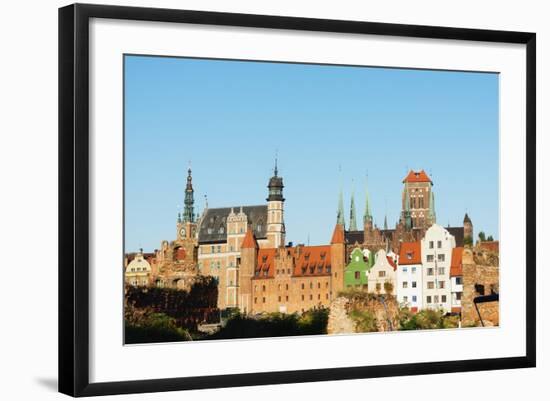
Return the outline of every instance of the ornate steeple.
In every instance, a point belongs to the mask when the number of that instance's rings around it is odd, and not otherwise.
[[[185,192],[185,196],[184,205],[185,203],[183,214],[183,222],[195,222],[194,205],[194,192],[192,184],[192,172],[189,166],[188,171],[187,182]]]
[[[366,185],[366,194],[365,213],[363,218],[364,224],[370,223],[372,227],[373,221],[373,219],[371,211],[369,196],[368,187],[368,182]]]
[[[384,230],[387,230],[388,228],[387,219],[387,215],[385,215],[384,218]]]
[[[341,227],[345,227],[344,209],[343,198],[343,194],[342,189],[340,189],[339,196],[338,206],[337,217],[337,224],[343,226]]]
[[[354,193],[353,191],[351,196],[350,215],[350,223],[349,230],[352,231],[357,231],[356,213],[355,206],[354,197]]]

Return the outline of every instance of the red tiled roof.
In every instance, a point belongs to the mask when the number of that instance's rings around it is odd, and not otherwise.
[[[242,243],[241,248],[258,248],[258,244],[251,228],[248,228]]]
[[[416,171],[411,170],[408,174],[403,181],[403,183],[407,182],[411,183],[424,182],[432,182],[431,180],[425,172],[424,170]]]
[[[458,276],[462,276],[462,257],[464,248],[462,247],[455,247],[452,251],[451,261],[450,276],[453,277]]]
[[[415,242],[402,242],[399,253],[399,265],[421,264],[421,244],[419,240]]]
[[[344,227],[340,224],[336,224],[335,228],[334,229],[331,241],[331,244],[342,244],[345,242],[344,233]]]
[[[276,269],[275,263],[278,255],[285,257],[292,263],[288,265],[277,267],[283,269],[291,269],[293,276],[298,276],[302,277],[309,276],[323,276],[330,275],[331,260],[330,255],[330,245],[325,245],[321,246],[303,246],[280,248],[264,248],[258,250],[257,264],[254,278],[260,279],[265,278],[274,278]],[[282,252],[288,253],[288,255],[281,255]]]

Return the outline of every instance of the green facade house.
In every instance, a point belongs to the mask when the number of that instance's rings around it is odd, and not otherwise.
[[[360,248],[355,248],[351,253],[351,259],[350,263],[346,266],[345,270],[344,281],[344,288],[349,289],[354,288],[367,290],[368,281],[367,277],[371,267],[369,261],[366,261],[364,257],[363,252]]]

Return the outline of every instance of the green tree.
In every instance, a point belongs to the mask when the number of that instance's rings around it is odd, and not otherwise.
[[[478,235],[479,240],[483,242],[484,241],[486,241],[486,237],[484,232],[482,231],[480,231]]]
[[[493,237],[494,236],[490,235],[487,237],[487,241],[494,241]]]

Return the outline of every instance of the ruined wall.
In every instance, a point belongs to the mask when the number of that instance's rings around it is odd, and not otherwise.
[[[343,294],[337,298],[331,303],[327,331],[328,334],[339,334],[365,332],[380,332],[396,330],[399,326],[399,308],[394,296],[385,296],[356,292],[357,293]],[[361,322],[357,320],[357,315],[365,317],[372,317],[373,320],[368,329],[360,328]]]
[[[473,301],[475,297],[483,295],[489,295],[493,293],[499,293],[499,253],[477,246],[472,249],[465,248],[463,255],[463,279],[462,314],[461,321],[463,327],[476,326],[481,326],[480,314],[485,326],[499,326],[499,301],[478,304],[479,314],[476,310],[475,305]]]

